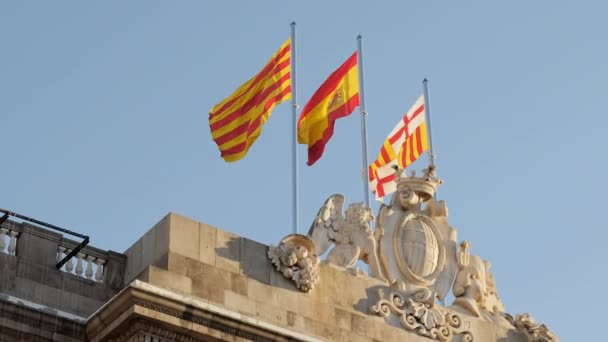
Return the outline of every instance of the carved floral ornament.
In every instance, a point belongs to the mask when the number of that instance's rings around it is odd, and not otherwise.
[[[463,341],[473,341],[473,335],[467,330],[471,323],[462,317],[471,316],[511,329],[516,329],[533,341],[555,342],[557,338],[543,325],[538,325],[527,315],[517,315],[515,320],[504,312],[504,307],[498,296],[493,275],[490,271],[490,263],[469,253],[470,243],[466,241],[457,244],[456,231],[447,221],[448,211],[444,201],[434,199],[437,186],[443,183],[435,175],[434,167],[424,168],[422,177],[417,177],[413,171],[409,177],[401,171],[396,171],[397,189],[389,205],[381,205],[377,215],[375,229],[372,231],[373,211],[360,203],[350,204],[343,215],[344,196],[337,194],[330,196],[320,209],[312,224],[307,236],[293,234],[283,238],[278,247],[270,246],[268,255],[279,272],[294,282],[299,289],[306,292],[311,291],[319,281],[317,269],[320,256],[327,253],[326,262],[346,268],[356,275],[364,273],[355,266],[359,259],[369,266],[371,276],[386,283],[390,291],[388,295],[381,289],[378,294],[380,299],[369,308],[371,312],[386,318],[392,315],[398,316],[403,328],[435,340],[447,341],[456,335],[461,335]],[[437,299],[443,302],[451,289],[455,297],[453,304],[447,309],[435,304]]]

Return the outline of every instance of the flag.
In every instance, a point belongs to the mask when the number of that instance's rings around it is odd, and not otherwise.
[[[397,168],[405,169],[419,157],[429,146],[426,125],[426,118],[424,96],[420,96],[413,106],[407,112],[390,133],[384,143],[377,158],[373,163],[369,165],[369,177],[370,187],[375,194],[377,199],[381,201],[384,196],[396,191],[395,172]]]
[[[212,108],[209,114],[209,121],[212,137],[221,152],[221,157],[227,162],[232,162],[242,159],[259,136],[263,125],[270,116],[273,108],[277,105],[291,98],[291,42],[289,38],[270,59],[259,73],[243,84],[233,93]]]
[[[372,166],[373,164],[369,166],[370,178],[369,183],[373,193],[378,201],[383,202],[383,197],[396,191],[396,177],[395,173],[398,168],[396,159],[387,164],[376,168],[372,172]]]
[[[298,141],[299,143],[308,145],[308,158],[307,165],[311,166],[322,156],[325,146],[333,134],[335,121],[352,113],[359,104],[359,92],[357,58],[357,51],[337,69],[331,74],[313,95],[303,109],[298,122]]]

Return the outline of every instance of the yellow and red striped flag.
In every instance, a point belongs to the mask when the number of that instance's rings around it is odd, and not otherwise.
[[[227,162],[232,162],[242,159],[259,136],[263,125],[270,116],[273,108],[277,105],[291,98],[291,42],[289,38],[270,59],[259,73],[238,88],[235,92],[213,107],[209,114],[209,122],[212,136],[219,148],[222,158]]]
[[[298,141],[299,143],[308,145],[308,158],[307,165],[311,166],[322,156],[325,146],[333,134],[335,121],[352,113],[359,104],[359,88],[357,58],[357,51],[351,57],[330,75],[314,94],[304,108],[300,116],[298,123]]]
[[[426,124],[426,118],[424,96],[420,96],[413,106],[412,106],[388,136],[383,145],[377,158],[373,163],[369,165],[369,179],[370,187],[376,196],[376,199],[381,201],[384,196],[396,191],[395,172],[395,167],[397,166],[404,169],[416,160],[424,151],[428,150],[429,146]]]

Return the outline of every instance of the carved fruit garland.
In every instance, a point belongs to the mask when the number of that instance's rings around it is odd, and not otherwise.
[[[284,277],[293,281],[298,289],[305,292],[311,291],[319,281],[319,276],[317,270],[319,259],[314,253],[314,246],[308,237],[296,234],[291,234],[282,239],[278,247],[270,246],[267,254],[276,268]]]

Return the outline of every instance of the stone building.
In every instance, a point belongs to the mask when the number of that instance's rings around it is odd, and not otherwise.
[[[352,204],[342,217],[343,197],[331,196],[320,211],[309,235],[289,235],[276,246],[267,246],[173,213],[167,215],[123,253],[108,251],[88,245],[57,270],[57,263],[80,244],[62,234],[24,221],[6,220],[0,228],[0,341],[401,341],[558,341],[545,325],[535,323],[528,315],[511,316],[504,313],[487,263],[468,253],[469,243],[455,244],[455,234],[446,237],[440,232],[447,227],[445,205],[430,198],[424,182],[403,184],[398,200],[401,206],[380,213],[375,233],[367,225],[369,210]],[[430,266],[409,251],[408,237],[420,233],[429,241],[422,257],[431,260]],[[408,215],[402,231],[391,229],[390,218],[400,211]],[[439,303],[451,289],[457,300],[446,308]],[[370,277],[359,270],[352,261],[362,260],[370,265]],[[411,216],[421,202],[426,209]],[[403,252],[388,249],[389,244],[394,250],[406,245]],[[318,255],[328,254],[327,260],[320,261]]]

